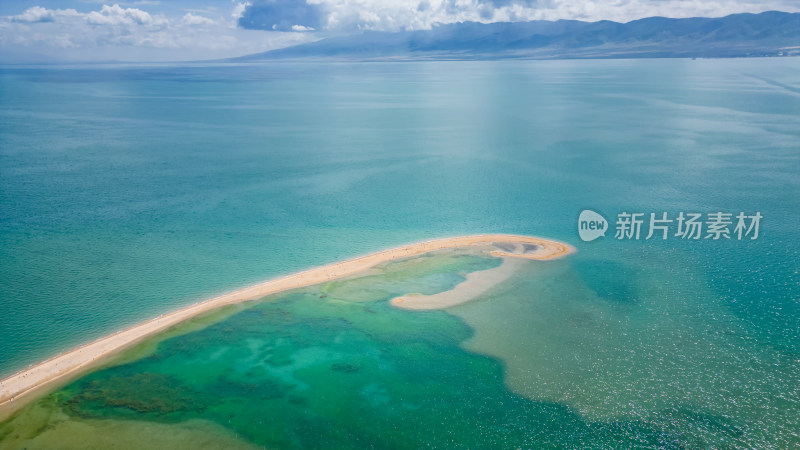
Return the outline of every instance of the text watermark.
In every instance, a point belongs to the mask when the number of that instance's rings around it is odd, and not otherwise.
[[[687,240],[699,240],[704,239],[715,240],[726,239],[743,240],[747,239],[754,240],[758,238],[762,215],[758,211],[752,214],[741,212],[735,213],[718,211],[709,213],[691,212],[680,212],[671,217],[667,212],[651,213],[630,212],[624,211],[616,216],[614,238],[618,240],[660,239],[665,240],[671,238]],[[591,210],[583,210],[578,218],[578,231],[581,239],[588,242],[605,236],[609,226],[608,221],[600,214]]]

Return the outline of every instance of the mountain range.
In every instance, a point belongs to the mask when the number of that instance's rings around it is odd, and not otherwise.
[[[429,30],[389,32],[368,31],[328,38],[313,42],[237,58],[232,61],[254,61],[270,59],[303,58],[382,59],[515,59],[638,58],[678,57],[728,57],[800,55],[800,13],[771,11],[758,14],[742,13],[719,18],[677,18],[651,17],[624,23],[609,21],[588,22],[571,20],[488,23],[466,22],[438,25]]]

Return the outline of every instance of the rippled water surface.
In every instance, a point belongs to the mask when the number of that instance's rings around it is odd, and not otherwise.
[[[495,266],[498,261],[475,256],[425,258],[382,269],[380,274],[311,288],[227,312],[198,330],[144,346],[122,363],[87,376],[27,409],[0,429],[0,442],[81,442],[82,435],[145,435],[226,446],[251,444],[284,447],[501,443],[513,447],[555,442],[574,447],[590,442],[602,445],[785,447],[798,444],[800,337],[800,243],[795,235],[800,217],[800,79],[797,60],[788,59],[402,63],[32,68],[0,68],[0,374],[6,374],[78,344],[214,294],[285,273],[409,242],[447,235],[504,232],[552,237],[576,245],[578,253],[560,261],[531,264],[479,300],[442,312],[401,312],[385,304],[391,295],[448,290],[468,272]],[[587,244],[577,238],[577,215],[589,207],[613,221],[619,212],[760,212],[764,218],[756,241],[614,240],[612,234]]]

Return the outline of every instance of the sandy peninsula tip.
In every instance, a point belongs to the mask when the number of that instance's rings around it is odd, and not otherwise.
[[[574,252],[574,248],[564,243],[535,237],[506,235],[491,235],[492,239],[481,242],[472,242],[469,246],[478,246],[492,256],[502,258],[503,262],[497,267],[467,274],[464,281],[460,283],[450,290],[431,295],[412,293],[397,297],[390,301],[391,305],[399,308],[413,310],[431,310],[448,308],[471,301],[510,278],[521,266],[525,260],[538,260],[542,261],[560,258]]]

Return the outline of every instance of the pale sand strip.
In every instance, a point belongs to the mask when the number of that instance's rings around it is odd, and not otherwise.
[[[394,298],[390,302],[393,306],[404,309],[421,310],[443,309],[470,301],[482,295],[495,286],[507,280],[518,270],[523,261],[519,258],[504,258],[500,266],[490,269],[468,273],[466,279],[450,290],[435,294],[429,295],[414,293]]]
[[[416,243],[312,269],[261,283],[195,304],[121,331],[62,354],[14,374],[0,382],[0,410],[13,409],[11,403],[75,374],[91,366],[100,359],[197,315],[226,305],[259,298],[279,292],[325,282],[337,278],[351,275],[383,262],[405,258],[436,250],[485,244],[493,242],[513,242],[534,244],[540,246],[535,253],[519,255],[498,251],[492,253],[498,256],[513,256],[545,260],[564,256],[575,250],[571,246],[559,242],[527,236],[488,234],[447,238]]]

